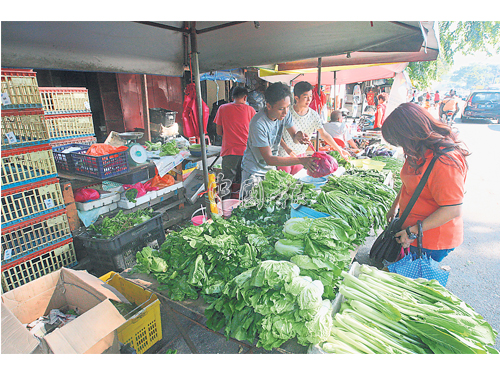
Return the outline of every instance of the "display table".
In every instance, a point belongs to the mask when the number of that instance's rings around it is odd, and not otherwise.
[[[215,163],[219,159],[221,151],[221,146],[206,145],[207,153],[207,159],[211,158],[215,158],[208,168],[212,168]],[[202,156],[196,156],[190,155],[185,158],[186,161],[196,163],[194,162],[198,162],[202,160]]]

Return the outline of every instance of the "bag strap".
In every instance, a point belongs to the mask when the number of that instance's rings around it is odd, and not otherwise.
[[[440,156],[454,149],[452,148],[443,149],[444,153],[442,154],[435,154],[433,158],[426,169],[413,195],[400,218],[399,223],[403,224],[417,200],[425,185],[436,161]]]

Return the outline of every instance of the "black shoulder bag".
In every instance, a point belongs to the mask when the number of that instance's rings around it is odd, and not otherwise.
[[[409,202],[402,215],[393,219],[386,227],[382,233],[378,236],[371,248],[369,256],[372,259],[379,261],[386,260],[390,262],[394,262],[401,250],[401,244],[397,242],[394,236],[397,232],[401,231],[401,227],[408,216],[418,198],[426,183],[432,169],[436,161],[442,154],[436,154],[430,162]],[[445,153],[451,150],[447,149]]]

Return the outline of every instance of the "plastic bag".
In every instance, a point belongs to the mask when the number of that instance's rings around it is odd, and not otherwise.
[[[310,107],[314,110],[320,113],[322,108],[325,106],[327,101],[325,93],[321,90],[321,98],[318,94],[318,92],[317,85],[315,85],[312,91],[312,96],[313,94],[312,100],[309,106]]]
[[[126,191],[130,189],[136,189],[138,193],[137,194],[136,198],[138,198],[145,195],[147,192],[145,188],[141,182],[139,182],[133,185],[129,185],[125,184],[123,185],[123,189]]]
[[[200,137],[199,131],[198,112],[198,108],[196,104],[196,91],[194,82],[187,85],[185,92],[185,96],[183,104],[182,120],[184,125],[183,130],[183,135],[186,137]],[[202,101],[203,121],[203,136],[207,131],[207,126],[210,113],[209,109],[205,102]]]
[[[318,151],[311,156],[319,159],[313,160],[316,165],[316,171],[314,172],[307,171],[308,175],[315,178],[323,177],[330,174],[334,173],[338,168],[338,164],[335,158],[326,153],[322,151]]]
[[[153,187],[157,187],[159,190],[172,185],[176,183],[174,177],[167,173],[162,177],[161,177],[157,174],[150,180],[147,182]]]
[[[99,199],[100,198],[100,194],[97,190],[93,189],[85,188],[77,188],[73,193],[75,202],[79,202],[82,203]]]
[[[101,143],[97,143],[92,145],[91,145],[86,154],[88,155],[95,156],[101,156],[115,153],[128,150],[127,146],[122,146],[116,147],[106,144]]]

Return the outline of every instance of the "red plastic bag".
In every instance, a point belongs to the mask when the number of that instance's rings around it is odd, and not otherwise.
[[[98,143],[97,143],[90,146],[86,153],[87,155],[96,156],[101,156],[119,152],[124,151],[128,149],[126,146],[121,146],[117,147],[106,144]]]
[[[161,177],[157,174],[150,180],[147,182],[153,187],[160,189],[173,185],[175,181],[174,177],[167,173],[162,177]]]
[[[325,106],[327,101],[326,96],[322,90],[321,93],[321,98],[318,94],[317,85],[315,85],[312,91],[312,96],[313,94],[312,100],[309,106],[310,107],[319,113],[320,113],[322,108]]]
[[[137,189],[138,193],[136,197],[137,198],[138,198],[145,195],[147,192],[145,188],[141,182],[138,182],[137,184],[131,185],[124,184],[123,187],[125,191],[129,190],[130,189]]]
[[[196,103],[196,91],[194,82],[187,85],[185,92],[185,96],[183,104],[183,110],[182,114],[183,124],[183,135],[188,138],[193,136],[200,137],[199,132],[198,109]],[[209,116],[209,109],[205,102],[202,101],[203,117],[203,131],[205,135],[207,131],[207,127]]]
[[[93,189],[85,188],[78,188],[73,192],[74,194],[74,198],[75,202],[79,202],[82,203],[99,199],[100,198],[100,194],[97,190]]]
[[[307,170],[307,174],[312,177],[316,178],[323,177],[330,174],[334,173],[338,168],[338,164],[335,158],[326,153],[322,151],[318,151],[311,156],[319,159],[313,160],[316,165],[316,171],[313,173]]]

